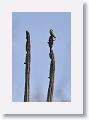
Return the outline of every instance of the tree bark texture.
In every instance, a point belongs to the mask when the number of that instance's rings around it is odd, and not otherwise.
[[[30,93],[30,67],[31,57],[30,48],[31,50],[30,39],[30,34],[27,30],[26,32],[26,41],[27,39],[26,44],[26,57],[24,65],[25,64],[26,65],[25,70],[25,85],[24,98],[24,102],[29,102],[30,97],[29,99]]]
[[[48,44],[49,44],[50,51],[49,56],[51,60],[50,65],[49,77],[48,77],[50,81],[49,82],[48,92],[47,97],[47,102],[52,102],[53,97],[54,83],[55,67],[55,59],[53,49],[52,50],[53,44],[53,38],[50,36]]]

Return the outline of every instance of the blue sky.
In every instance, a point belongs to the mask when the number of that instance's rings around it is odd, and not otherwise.
[[[12,101],[22,102],[24,98],[24,94],[25,76],[25,65],[24,65],[26,50],[25,52],[26,38],[26,31],[27,29],[30,33],[31,37],[31,58],[30,87],[30,101],[46,101],[49,82],[48,76],[49,76],[50,61],[49,54],[49,48],[47,43],[49,38],[49,30],[51,27],[54,31],[56,36],[56,40],[53,47],[55,55],[55,63],[56,61],[55,70],[55,77],[54,90],[53,101],[70,101],[71,99],[71,13],[67,12],[30,12],[13,12],[12,15]]]

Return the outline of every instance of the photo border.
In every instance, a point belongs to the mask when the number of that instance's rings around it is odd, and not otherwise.
[[[1,8],[0,15],[0,34],[1,32],[0,38],[1,42],[0,47],[1,58],[0,67],[1,74],[0,76],[1,80],[0,89],[0,104],[1,102],[0,109],[0,113],[9,114],[83,114],[83,1],[81,0],[70,0],[64,1],[66,0],[58,1],[52,0],[50,5],[50,1],[34,0],[12,0],[14,1],[9,0],[5,1],[5,2],[2,0],[0,2],[0,10]],[[71,12],[71,102],[24,102],[12,102],[12,12]]]

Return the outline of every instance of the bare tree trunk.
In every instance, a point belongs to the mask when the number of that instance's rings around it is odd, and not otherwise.
[[[25,73],[25,87],[24,98],[24,102],[29,102],[29,98],[30,94],[29,95],[30,91],[30,84],[29,86],[30,82],[30,67],[31,57],[30,48],[31,50],[30,39],[30,35],[28,31],[26,31],[26,40],[27,38],[26,45],[26,57],[24,65],[25,64],[26,64]]]
[[[54,54],[52,48],[53,44],[53,40],[50,36],[49,40],[48,45],[49,43],[50,51],[49,56],[51,60],[50,64],[50,68],[49,77],[48,78],[50,79],[49,84],[47,98],[47,102],[52,102],[53,96],[54,85],[54,81],[55,67],[55,59]],[[50,40],[51,38],[51,42]]]

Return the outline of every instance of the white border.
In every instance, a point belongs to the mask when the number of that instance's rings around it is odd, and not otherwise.
[[[3,1],[5,0],[0,0],[0,82],[1,80],[0,87],[0,113],[9,114],[83,114],[83,4],[82,0],[60,0],[62,1],[56,0],[58,1],[53,0],[49,1],[41,0],[9,0]],[[50,103],[44,102],[31,102],[27,103],[21,102],[11,102],[12,98],[11,99],[12,93],[12,12],[71,12],[71,102],[54,102]]]

